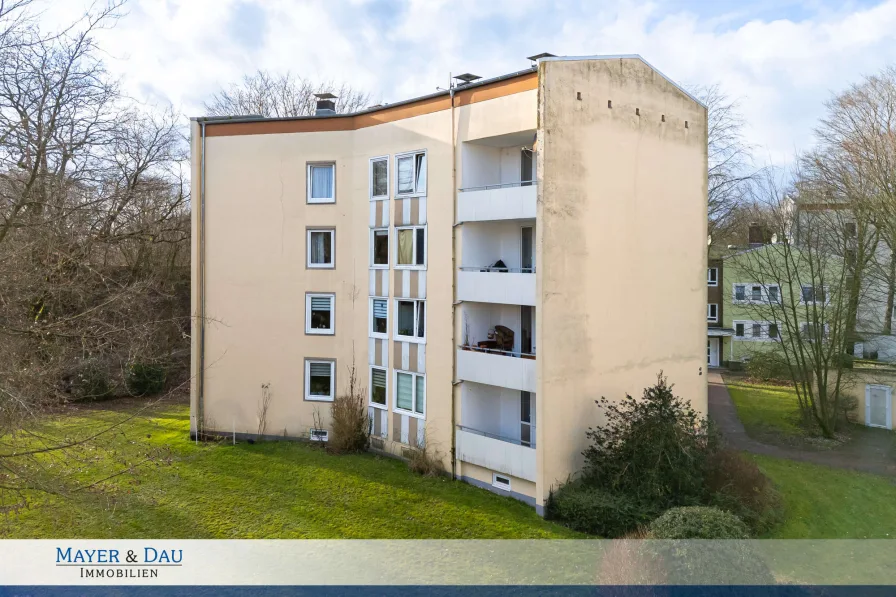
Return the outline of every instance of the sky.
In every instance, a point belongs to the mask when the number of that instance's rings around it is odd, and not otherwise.
[[[526,57],[546,51],[558,55],[637,54],[684,87],[718,84],[728,96],[739,101],[746,124],[745,135],[759,162],[787,165],[796,153],[813,145],[812,129],[832,94],[896,61],[896,0],[709,0],[703,1],[671,0],[319,0],[130,0],[116,26],[97,33],[97,41],[107,54],[107,65],[130,95],[146,103],[172,106],[189,116],[203,115],[203,103],[212,93],[256,70],[287,71],[312,79],[344,81],[373,94],[374,103],[399,101],[447,87],[450,73],[471,72],[486,78],[528,68]],[[50,28],[68,22],[89,4],[83,0],[45,1],[41,18]]]

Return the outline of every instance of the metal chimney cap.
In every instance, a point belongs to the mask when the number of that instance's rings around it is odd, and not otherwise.
[[[470,73],[466,73],[453,77],[453,78],[463,82],[463,84],[468,84],[476,80],[481,79],[481,77],[477,75]]]
[[[551,57],[555,57],[555,55],[550,53],[545,52],[532,56],[526,58],[529,60],[535,62],[542,58]]]
[[[321,100],[326,100],[337,99],[338,96],[333,95],[332,93],[326,92],[324,93],[315,93],[314,96]]]

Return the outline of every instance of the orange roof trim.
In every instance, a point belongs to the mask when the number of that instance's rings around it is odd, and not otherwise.
[[[354,130],[451,109],[450,95],[442,95],[395,106],[349,116],[330,118],[299,118],[292,120],[263,120],[248,122],[207,122],[206,127],[206,137],[225,136]],[[456,92],[455,107],[463,106],[536,89],[538,82],[537,73],[531,72],[512,78]]]

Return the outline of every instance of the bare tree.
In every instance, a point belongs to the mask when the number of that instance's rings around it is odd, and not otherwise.
[[[269,117],[289,117],[313,115],[316,107],[314,93],[331,93],[337,96],[336,105],[337,112],[348,113],[357,111],[371,104],[370,93],[357,90],[344,83],[335,83],[331,81],[314,82],[290,73],[276,74],[260,70],[254,74],[244,76],[240,83],[236,83],[217,93],[205,104],[206,114],[215,116],[254,115]]]
[[[744,137],[745,122],[738,102],[724,93],[719,85],[695,87],[692,91],[708,108],[708,234],[719,238],[738,228],[735,216],[738,209],[750,203],[750,185],[759,173],[752,160],[752,148]]]

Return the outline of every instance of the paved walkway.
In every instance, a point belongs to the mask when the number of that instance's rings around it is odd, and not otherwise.
[[[842,450],[812,451],[770,445],[754,440],[748,436],[739,418],[735,407],[720,373],[716,371],[708,371],[709,390],[708,401],[709,416],[718,426],[729,445],[734,448],[752,453],[841,468],[861,471],[884,475],[896,476],[896,464],[888,451],[876,442],[861,441]],[[890,441],[887,437],[877,434],[881,437]]]

